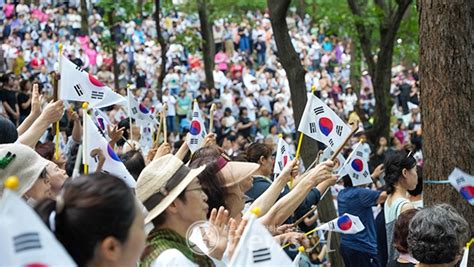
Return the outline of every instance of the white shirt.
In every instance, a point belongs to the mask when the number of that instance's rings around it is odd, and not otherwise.
[[[188,267],[193,267],[198,266],[198,265],[191,261],[182,254],[179,250],[175,249],[169,249],[164,251],[151,263],[151,267],[171,266]]]
[[[167,103],[167,116],[176,116],[175,103],[177,102],[175,97],[171,96],[173,95],[169,95],[167,96],[163,95],[163,102],[166,103]]]

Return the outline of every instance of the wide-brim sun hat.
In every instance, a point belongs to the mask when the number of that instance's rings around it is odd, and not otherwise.
[[[139,176],[137,182],[136,191],[138,199],[142,202],[149,212],[145,219],[145,224],[147,224],[165,211],[165,210],[206,167],[205,165],[195,169],[192,169],[188,167],[178,158],[170,154],[154,160],[145,167]]]
[[[0,146],[0,197],[2,196],[4,181],[11,176],[16,176],[19,181],[19,186],[15,191],[21,196],[23,195],[32,187],[46,167],[49,161],[43,158],[31,148],[22,144],[4,144]]]
[[[257,171],[260,166],[259,164],[255,163],[248,162],[230,161],[221,156],[217,160],[218,169],[218,173],[222,174],[224,181],[223,187],[230,187],[238,184],[253,175]]]

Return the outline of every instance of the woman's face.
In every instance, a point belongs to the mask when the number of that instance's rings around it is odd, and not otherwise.
[[[235,219],[238,224],[241,221],[242,217],[242,212],[244,208],[245,204],[244,196],[244,192],[241,190],[239,185],[233,185],[235,186],[228,187],[228,194],[226,197],[226,204],[228,208],[230,217]]]
[[[123,243],[121,248],[122,252],[121,257],[117,262],[118,265],[131,267],[136,266],[136,264],[139,260],[145,246],[146,236],[144,222],[144,215],[139,205],[136,205],[135,212],[136,213],[134,221],[129,229],[128,236],[127,240]]]
[[[402,174],[404,177],[403,183],[404,182],[403,186],[408,190],[414,190],[416,187],[418,182],[418,178],[416,168],[416,166],[410,169],[404,169],[402,172]]]
[[[28,199],[32,199],[36,201],[42,200],[42,199],[51,197],[51,189],[50,180],[47,178],[39,177],[35,182],[31,188],[25,193],[25,197]]]
[[[46,176],[50,182],[51,190],[51,191],[54,196],[58,195],[63,185],[67,178],[69,178],[65,170],[60,168],[53,162],[49,162],[46,167]]]
[[[387,145],[387,141],[385,137],[381,137],[379,140],[379,145],[382,146],[386,146]]]

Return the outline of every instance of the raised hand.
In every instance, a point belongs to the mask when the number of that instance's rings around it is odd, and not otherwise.
[[[42,95],[39,94],[39,88],[37,83],[36,82],[33,86],[31,100],[31,113],[37,116],[39,116],[41,113],[41,105]]]
[[[47,105],[41,114],[41,115],[46,122],[50,124],[60,120],[62,118],[64,111],[64,104],[62,100],[56,100],[58,101],[48,103]]]
[[[222,259],[224,253],[227,247],[228,239],[229,229],[227,225],[229,221],[229,212],[221,206],[218,211],[214,208],[211,212],[209,220],[210,226],[207,230],[201,229],[203,240],[210,250],[209,251],[209,255],[217,259]]]
[[[108,131],[108,135],[111,140],[110,139],[111,144],[113,142],[114,144],[118,142],[122,137],[125,130],[125,128],[124,127],[120,128],[119,129],[117,125],[110,126],[112,125],[107,125]]]
[[[230,242],[229,243],[227,250],[230,259],[233,255],[235,253],[235,249],[236,249],[244,230],[248,222],[248,220],[246,219],[242,219],[240,223],[240,224],[237,225],[237,223],[234,219],[230,219],[229,224],[230,225],[229,229],[229,233],[228,237]]]

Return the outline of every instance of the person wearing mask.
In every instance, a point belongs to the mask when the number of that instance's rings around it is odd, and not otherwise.
[[[87,267],[98,266],[124,266],[131,267],[136,266],[145,244],[144,215],[141,208],[131,190],[122,180],[110,175],[102,173],[98,173],[87,176],[78,177],[66,183],[60,195],[53,199],[46,199],[39,202],[35,209],[42,219],[78,265]]]
[[[386,228],[388,255],[388,261],[398,258],[398,254],[394,249],[392,240],[394,225],[401,212],[414,208],[407,197],[408,190],[413,190],[417,187],[418,180],[416,168],[416,160],[413,156],[412,152],[398,151],[387,158],[384,164],[385,174],[386,189],[388,196],[384,206],[384,213]]]

